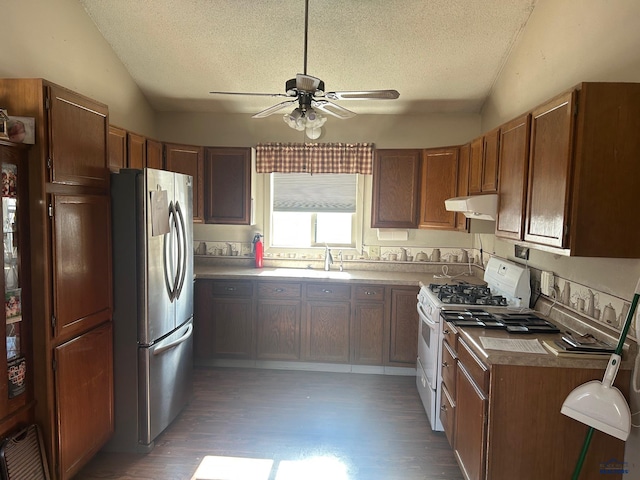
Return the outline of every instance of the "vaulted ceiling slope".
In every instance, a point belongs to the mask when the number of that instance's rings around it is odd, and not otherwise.
[[[399,100],[344,100],[337,103],[358,113],[379,114],[416,114],[438,112],[479,112],[512,47],[525,27],[537,0],[309,0],[308,51],[307,73],[323,79],[327,91],[395,89],[400,92]],[[303,72],[305,0],[79,0],[153,107],[158,111],[255,113],[275,103],[271,97],[209,95],[210,91],[284,93],[286,81]]]

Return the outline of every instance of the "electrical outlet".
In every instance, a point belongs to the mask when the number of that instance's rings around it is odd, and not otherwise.
[[[518,258],[526,260],[530,259],[529,258],[529,248],[518,245],[515,245],[515,257]]]
[[[369,247],[368,245],[369,255],[371,257],[375,257],[379,258],[380,256],[380,246],[374,245],[370,245]]]

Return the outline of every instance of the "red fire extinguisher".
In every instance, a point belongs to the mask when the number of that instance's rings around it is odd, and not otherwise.
[[[253,242],[254,246],[255,262],[255,268],[263,268],[263,262],[264,250],[263,243],[261,239],[263,236],[259,233],[254,236]]]

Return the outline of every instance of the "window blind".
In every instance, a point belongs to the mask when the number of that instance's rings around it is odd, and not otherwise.
[[[356,213],[357,174],[321,174],[273,173],[273,211],[282,212],[333,212]]]

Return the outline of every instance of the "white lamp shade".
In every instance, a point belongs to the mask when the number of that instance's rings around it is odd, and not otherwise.
[[[600,381],[594,380],[581,385],[573,390],[565,400],[561,409],[561,413],[589,426],[620,439],[626,441],[630,433],[631,421],[631,413],[626,400],[621,392],[616,387],[603,385]]]

